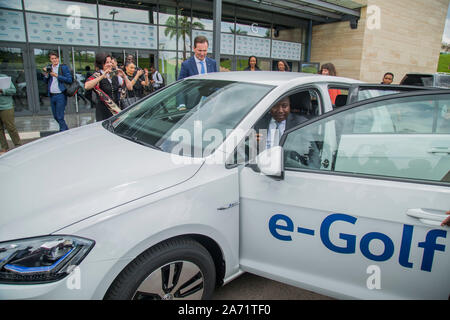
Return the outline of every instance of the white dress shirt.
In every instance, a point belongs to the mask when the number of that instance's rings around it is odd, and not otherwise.
[[[51,77],[53,78],[52,81],[50,88],[50,93],[54,94],[58,94],[62,92],[61,91],[59,88],[58,81],[57,77]],[[57,66],[53,66],[52,64],[52,72],[56,74],[58,74],[59,68],[60,65],[58,64]]]
[[[286,128],[286,120],[282,121],[283,122],[277,123],[272,117],[269,123],[269,128],[267,138],[267,143],[266,145],[267,149],[274,147],[279,145],[280,139],[284,132]],[[278,123],[278,127],[277,129],[277,125]]]

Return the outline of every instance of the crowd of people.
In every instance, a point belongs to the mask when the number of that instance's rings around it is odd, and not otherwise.
[[[117,60],[109,54],[105,53],[97,53],[95,59],[95,64],[96,72],[92,74],[86,79],[85,84],[86,96],[91,102],[96,111],[96,121],[102,121],[128,107],[152,92],[163,87],[164,80],[161,74],[152,66],[148,69],[138,67],[136,63],[133,55],[128,55],[123,66],[119,66]]]

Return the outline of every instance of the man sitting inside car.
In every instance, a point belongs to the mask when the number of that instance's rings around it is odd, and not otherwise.
[[[292,113],[291,112],[291,105],[289,97],[285,97],[274,105],[270,110],[255,126],[255,130],[259,138],[265,140],[265,144],[260,141],[260,145],[270,148],[279,145],[280,139],[284,132],[308,120],[306,117]]]

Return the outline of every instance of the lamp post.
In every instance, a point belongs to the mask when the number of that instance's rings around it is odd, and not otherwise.
[[[115,15],[119,13],[119,11],[118,11],[114,9],[115,10],[113,10],[108,14],[112,15],[112,19],[114,22],[115,16]]]

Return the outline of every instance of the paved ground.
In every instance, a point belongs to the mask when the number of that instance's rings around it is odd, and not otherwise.
[[[246,273],[223,287],[216,290],[213,296],[213,300],[330,300],[332,298],[287,285],[251,274]]]

